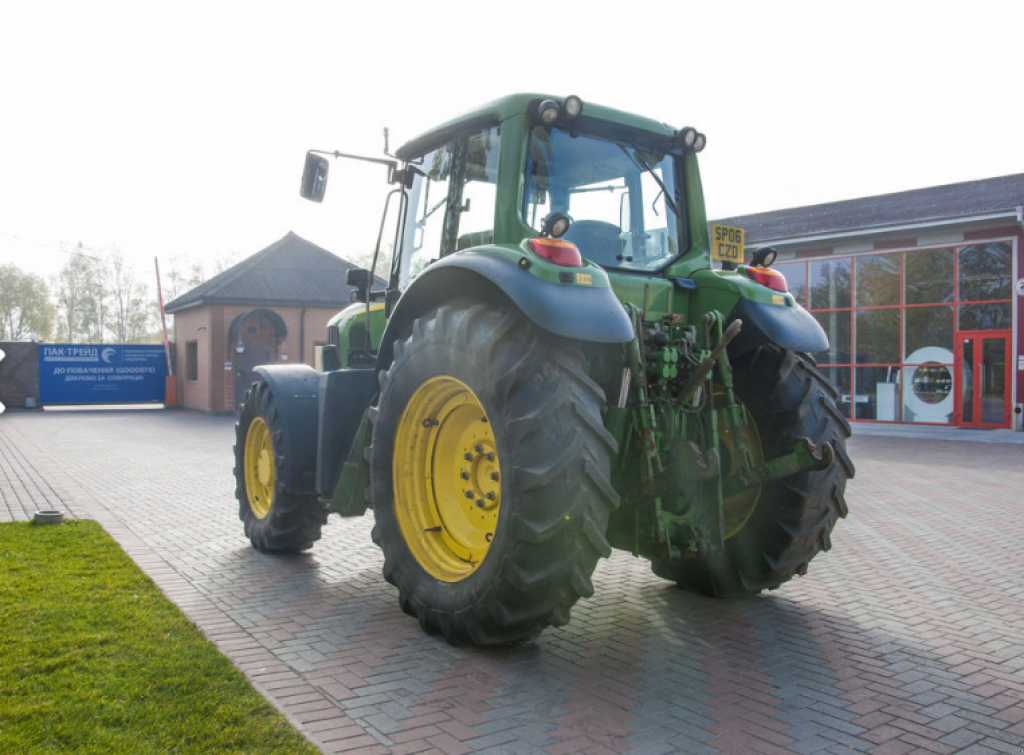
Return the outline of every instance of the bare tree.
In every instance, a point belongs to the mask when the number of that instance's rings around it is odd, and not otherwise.
[[[14,264],[0,265],[0,340],[22,340],[34,335],[44,339],[49,337],[52,328],[55,311],[49,300],[49,291],[44,280],[39,276],[24,272]]]
[[[169,302],[197,287],[212,278],[226,271],[238,262],[238,253],[225,252],[212,256],[208,256],[201,260],[189,255],[178,255],[170,259],[166,273],[162,262],[161,267],[163,282],[164,301]]]
[[[179,255],[170,259],[168,272],[163,273],[163,263],[161,267],[163,280],[163,293],[165,302],[169,302],[202,284],[207,278],[202,264],[193,258],[188,258]]]
[[[376,276],[384,280],[388,280],[392,262],[393,244],[389,242],[383,242],[381,250],[374,272]],[[368,270],[372,266],[374,255],[374,250],[369,250],[362,253],[347,253],[344,258],[356,267]]]
[[[54,279],[54,287],[58,316],[58,340],[65,342],[97,343],[104,342],[127,343],[138,341],[155,331],[156,305],[150,289],[139,275],[133,262],[119,250],[95,250],[80,243],[68,251],[68,260]]]
[[[107,293],[105,289],[102,271],[103,261],[96,252],[80,243],[68,251],[69,259],[54,278],[55,296],[58,314],[58,340],[65,342],[97,343],[103,341]]]
[[[134,265],[117,249],[106,254],[106,271],[109,282],[110,308],[109,325],[115,342],[123,344],[140,340],[154,329],[156,309],[150,297],[148,288],[139,277]]]

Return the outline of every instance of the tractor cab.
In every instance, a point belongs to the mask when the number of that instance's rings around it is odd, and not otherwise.
[[[401,221],[395,231],[395,256],[391,272],[391,288],[402,291],[428,266],[454,253],[503,246],[518,251],[528,238],[553,235],[543,222],[554,215],[566,218],[561,230],[563,240],[575,246],[582,258],[609,270],[653,274],[668,267],[691,248],[690,219],[703,220],[703,207],[687,210],[687,155],[701,151],[706,138],[691,128],[676,130],[659,123],[587,103],[572,95],[562,100],[536,95],[515,95],[497,101],[421,135],[398,150],[394,161],[333,153],[309,152],[302,184],[303,197],[322,201],[327,186],[328,156],[364,159],[388,165],[390,182],[403,186]],[[556,263],[566,253],[546,255],[542,244],[538,255]],[[526,247],[528,254],[538,254],[538,249]]]

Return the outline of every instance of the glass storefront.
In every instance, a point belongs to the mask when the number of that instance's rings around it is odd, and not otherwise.
[[[791,293],[814,315],[830,339],[830,350],[815,355],[823,371],[839,387],[842,407],[849,419],[951,424],[957,411],[970,412],[964,401],[956,402],[958,389],[963,391],[968,379],[956,376],[955,369],[964,367],[954,355],[964,332],[1009,331],[1012,327],[1012,243],[1003,241],[951,247],[875,253],[775,264],[775,268],[786,275]]]

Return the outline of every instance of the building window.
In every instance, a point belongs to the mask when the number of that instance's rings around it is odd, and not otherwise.
[[[186,379],[189,381],[198,381],[198,343],[195,341],[190,341],[185,343],[186,349]]]
[[[948,303],[954,301],[954,253],[952,248],[913,250],[904,254],[905,283],[904,288],[905,304],[910,305]]]
[[[1012,326],[1012,306],[1010,302],[1003,303],[993,303],[962,305],[958,307],[958,326],[960,331],[994,330],[1010,330]]]
[[[820,362],[830,364],[851,364],[851,317],[849,309],[844,311],[818,312],[812,313],[822,327],[828,337],[830,345],[829,351],[820,353],[816,355]]]
[[[851,258],[843,258],[809,262],[808,269],[810,308],[814,310],[826,310],[844,308],[849,308],[851,304]]]
[[[825,330],[830,342],[829,351],[816,354],[820,369],[839,387],[841,408],[850,419],[937,423],[952,423],[954,348],[958,331],[1012,330],[1012,242],[996,242],[957,247],[923,249],[781,263],[776,267],[783,272],[798,303],[805,305]]]
[[[889,365],[898,364],[900,360],[900,310],[896,308],[874,308],[855,310],[855,360],[857,364],[884,364]]]
[[[905,330],[904,362],[917,363],[915,356],[923,350],[938,348],[952,353],[954,345],[953,307],[949,305],[925,306],[907,307],[904,314]]]
[[[793,296],[798,304],[807,308],[807,280],[806,265],[803,263],[792,264],[786,263],[777,265],[774,267],[785,275],[789,291]]]
[[[958,249],[957,264],[958,300],[962,302],[983,302],[997,300],[1009,300],[1011,296],[1012,276],[1011,243],[1006,242],[963,247]]]
[[[855,297],[855,306],[862,307],[894,306],[900,304],[900,258],[898,254],[885,254],[868,256],[855,258],[854,263],[856,292]]]
[[[957,301],[973,303],[958,306],[958,326],[960,330],[1008,330],[1012,328],[1012,306],[1010,301],[1012,284],[1012,245],[1008,242],[1002,242],[962,247],[957,250]]]

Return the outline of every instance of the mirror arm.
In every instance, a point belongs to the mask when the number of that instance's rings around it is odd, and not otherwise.
[[[339,152],[340,151],[308,150],[310,153],[339,158],[344,158],[385,165],[389,170],[389,183],[397,183],[400,177],[400,173],[397,169],[399,163],[395,160],[369,157]]]

